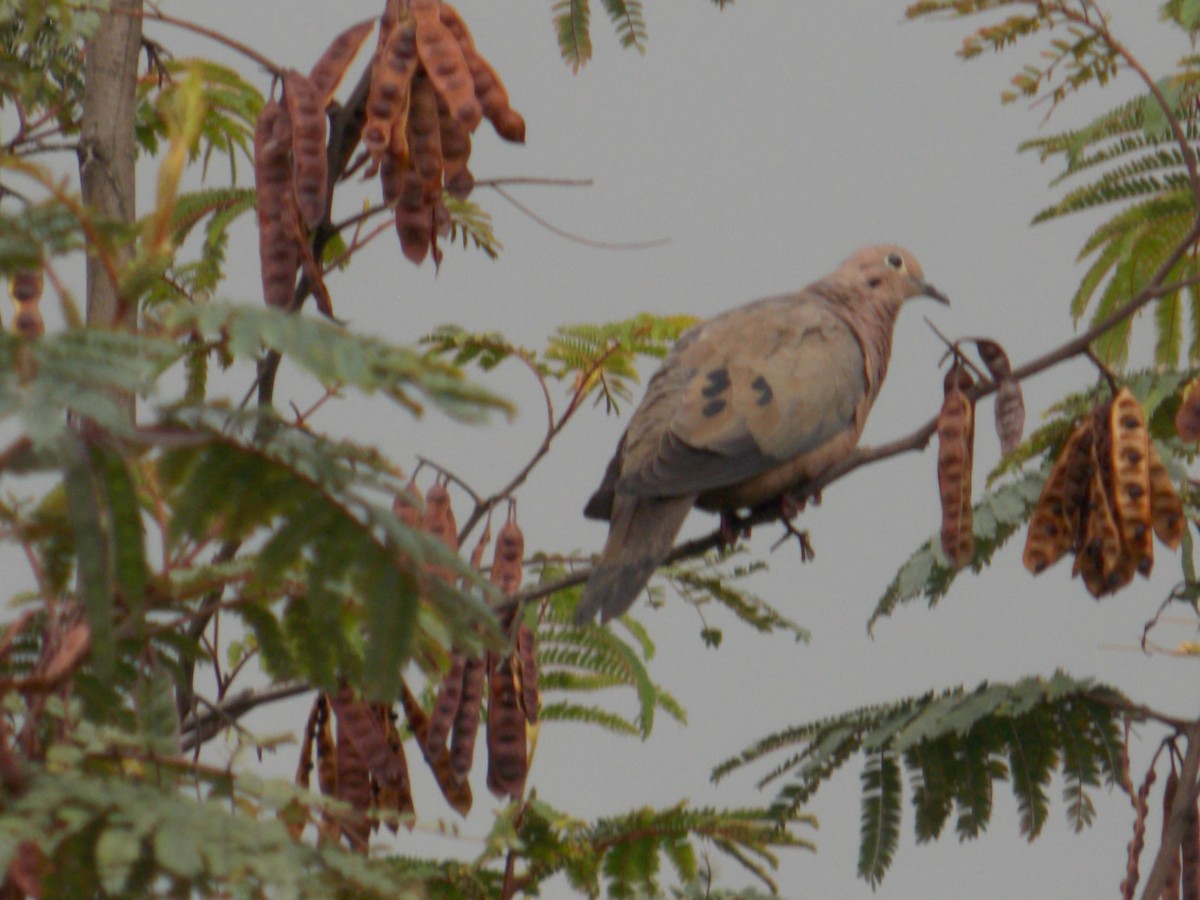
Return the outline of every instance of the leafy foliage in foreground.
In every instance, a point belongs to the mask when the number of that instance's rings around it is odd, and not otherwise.
[[[982,684],[971,692],[961,688],[866,707],[823,720],[796,725],[764,738],[714,769],[714,781],[761,759],[787,754],[759,783],[760,788],[788,775],[791,780],[777,791],[771,810],[782,819],[792,815],[837,771],[859,753],[863,758],[859,874],[875,887],[883,879],[898,845],[907,772],[916,838],[921,842],[937,839],[954,813],[954,829],[961,840],[980,836],[991,821],[995,784],[1008,780],[1018,805],[1021,833],[1032,840],[1041,832],[1049,813],[1049,786],[1055,773],[1061,774],[1068,819],[1078,832],[1095,818],[1089,789],[1119,783],[1122,746],[1118,710],[1123,698],[1114,690],[1058,673],[1048,679],[1029,677],[1013,684]]]

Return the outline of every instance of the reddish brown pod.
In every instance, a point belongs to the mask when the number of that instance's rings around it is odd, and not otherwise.
[[[507,797],[518,801],[523,794],[528,768],[526,733],[526,716],[522,706],[517,674],[511,658],[499,658],[489,653],[489,699],[487,717],[488,770],[487,783],[489,790],[499,798]]]
[[[941,548],[948,561],[957,569],[972,560],[974,547],[971,497],[974,429],[974,406],[965,393],[974,383],[964,366],[956,362],[944,380],[944,401],[937,420],[937,431],[939,443],[937,469],[942,512]]]
[[[447,3],[441,2],[439,12],[441,20],[457,41],[474,83],[474,91],[483,112],[503,139],[517,143],[524,143],[526,127],[523,117],[512,108],[507,91],[494,69],[476,49],[469,31],[455,8]]]
[[[381,32],[381,42],[372,61],[372,79],[366,106],[366,117],[362,138],[375,165],[380,165],[389,150],[399,159],[405,148],[392,146],[397,123],[402,123],[408,111],[410,87],[418,67],[415,21],[407,11],[389,4],[388,10],[395,12],[395,20],[390,22],[386,16]]]
[[[287,309],[291,304],[301,257],[292,168],[290,157],[292,144],[291,125],[287,110],[279,102],[272,100],[265,103],[257,119],[254,141],[255,175],[261,273],[264,299],[267,305]]]
[[[327,121],[323,103],[316,88],[307,77],[295,70],[287,70],[284,74],[284,97],[292,129],[292,162],[294,169],[294,187],[296,206],[301,219],[308,229],[314,229],[324,216],[327,203],[328,174],[326,153]]]
[[[410,9],[416,21],[418,55],[425,71],[440,95],[444,97],[452,116],[472,132],[478,125],[482,116],[481,104],[476,96],[475,85],[459,42],[442,20],[439,0],[410,0]]]
[[[372,18],[352,26],[339,34],[329,46],[310,72],[308,76],[316,91],[319,102],[323,109],[328,104],[344,76],[346,71],[376,23]]]

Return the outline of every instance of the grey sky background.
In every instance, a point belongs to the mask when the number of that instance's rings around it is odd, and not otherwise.
[[[605,242],[671,238],[666,246],[634,252],[603,251],[558,238],[486,190],[477,192],[506,248],[498,261],[450,247],[440,272],[406,263],[392,234],[383,236],[330,284],[337,313],[356,328],[405,344],[445,321],[504,333],[516,342],[540,348],[558,323],[614,321],[642,311],[707,315],[760,296],[795,289],[824,274],[862,244],[891,240],[911,248],[953,307],[914,302],[900,318],[889,376],[863,438],[868,446],[906,434],[935,413],[941,401],[940,344],[921,319],[926,314],[948,335],[991,335],[1019,364],[1073,335],[1066,305],[1081,272],[1073,257],[1097,217],[1029,228],[1031,216],[1058,195],[1045,187],[1057,170],[1014,148],[1037,131],[1046,108],[1000,107],[997,94],[1035,45],[965,64],[953,55],[967,29],[984,21],[902,24],[904,2],[741,2],[721,12],[704,0],[646,0],[649,40],[645,56],[620,50],[600,3],[593,3],[594,61],[574,78],[557,56],[549,2],[457,5],[529,124],[526,147],[504,145],[485,124],[475,137],[471,166],[478,178],[512,175],[592,178],[593,188],[520,188],[519,199],[562,228]],[[651,672],[690,712],[686,729],[661,716],[648,743],[607,737],[595,729],[551,724],[543,728],[529,783],[548,803],[583,818],[681,801],[731,807],[769,802],[752,784],[766,766],[709,784],[711,766],[773,730],[867,704],[949,686],[1054,672],[1095,676],[1158,708],[1194,716],[1194,663],[1137,651],[1142,627],[1179,576],[1178,558],[1160,546],[1155,577],[1097,605],[1063,564],[1034,581],[1020,565],[1018,539],[980,576],[963,576],[937,610],[907,606],[866,636],[866,620],[898,567],[940,524],[933,451],[874,464],[835,484],[797,523],[808,529],[818,557],[803,566],[793,544],[767,555],[780,527],[757,528],[751,547],[771,565],[752,587],[813,633],[811,645],[757,635],[715,612],[709,622],[726,633],[719,651],[703,647],[697,614],[677,600],[658,611],[634,607],[660,647]],[[939,843],[916,848],[906,805],[901,849],[877,897],[1113,897],[1124,872],[1131,811],[1125,795],[1097,790],[1098,825],[1078,836],[1069,831],[1058,782],[1045,835],[1030,846],[1017,833],[1015,803],[1002,785],[988,835],[960,846],[950,825]],[[432,414],[419,422],[384,402],[350,401],[327,405],[312,425],[378,445],[408,469],[418,453],[436,459],[487,493],[506,482],[543,439],[544,412],[537,384],[514,363],[486,381],[520,405],[517,419],[469,429]],[[583,411],[520,493],[520,519],[531,550],[596,552],[605,528],[580,516],[625,423],[598,410]],[[328,4],[210,2],[167,4],[165,10],[228,32],[282,64],[306,70],[337,30],[379,12],[378,0]],[[786,897],[867,897],[871,889],[855,878],[859,819],[858,765],[851,765],[814,799],[818,853],[785,852],[777,880]],[[414,758],[420,826],[399,845],[412,853],[476,855],[495,808],[477,760],[476,811],[454,839],[431,834],[450,814]],[[1155,26],[1156,3],[1115,2],[1112,27],[1156,72],[1190,49],[1180,35]],[[1072,363],[1024,384],[1031,428],[1049,401],[1095,378],[1088,366]],[[248,220],[231,254],[230,299],[260,303],[255,235]],[[1069,128],[1139,89],[1127,75],[1116,86],[1068,103],[1042,130]],[[151,24],[147,31],[180,56],[199,53],[253,67],[179,30]],[[987,400],[979,407],[976,495],[997,454]],[[249,723],[263,733],[302,727],[302,703],[274,709]],[[278,399],[304,407],[320,390],[295,380],[286,365]],[[751,884],[735,865],[713,856],[724,885]],[[286,748],[266,764],[271,772],[290,778],[296,753]],[[1183,620],[1156,633],[1169,646],[1194,633]],[[684,534],[709,531],[716,520],[695,512]],[[1135,772],[1158,742],[1152,731],[1135,752]],[[152,202],[153,173],[148,167],[139,206]],[[227,383],[237,397],[249,382],[241,371]],[[339,201],[347,213],[362,201],[351,189]]]

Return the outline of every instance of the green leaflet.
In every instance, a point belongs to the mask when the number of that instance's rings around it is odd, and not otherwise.
[[[770,809],[782,817],[794,813],[830,775],[861,750],[863,756],[859,874],[875,887],[883,878],[898,842],[903,794],[902,770],[907,770],[918,842],[938,838],[953,811],[959,839],[979,837],[991,821],[995,783],[1009,780],[1018,805],[1022,833],[1031,839],[1041,832],[1048,810],[1047,786],[1056,770],[1064,776],[1067,818],[1078,828],[1090,823],[1093,811],[1089,790],[1117,776],[1121,746],[1117,708],[1124,700],[1113,690],[1057,672],[1050,679],[1030,677],[1014,683],[984,683],[971,692],[961,688],[864,708],[816,722],[793,726],[763,739],[714,769],[714,780],[765,756],[792,750],[768,775],[759,780],[760,786],[786,774],[791,779],[780,787]]]
[[[112,579],[107,528],[92,465],[92,455],[80,440],[68,441],[69,462],[64,475],[68,516],[74,535],[78,564],[78,592],[91,628],[91,648],[93,664],[100,678],[110,677],[113,671],[115,651],[113,627]]]
[[[590,37],[590,10],[588,0],[555,0],[552,8],[555,30],[562,59],[576,72],[591,58],[592,48]]]

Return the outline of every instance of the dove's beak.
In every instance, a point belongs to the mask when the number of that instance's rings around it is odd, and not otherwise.
[[[950,305],[949,298],[943,293],[935,287],[922,279],[914,279],[915,287],[915,294],[919,296],[925,296],[933,299],[945,305]]]

